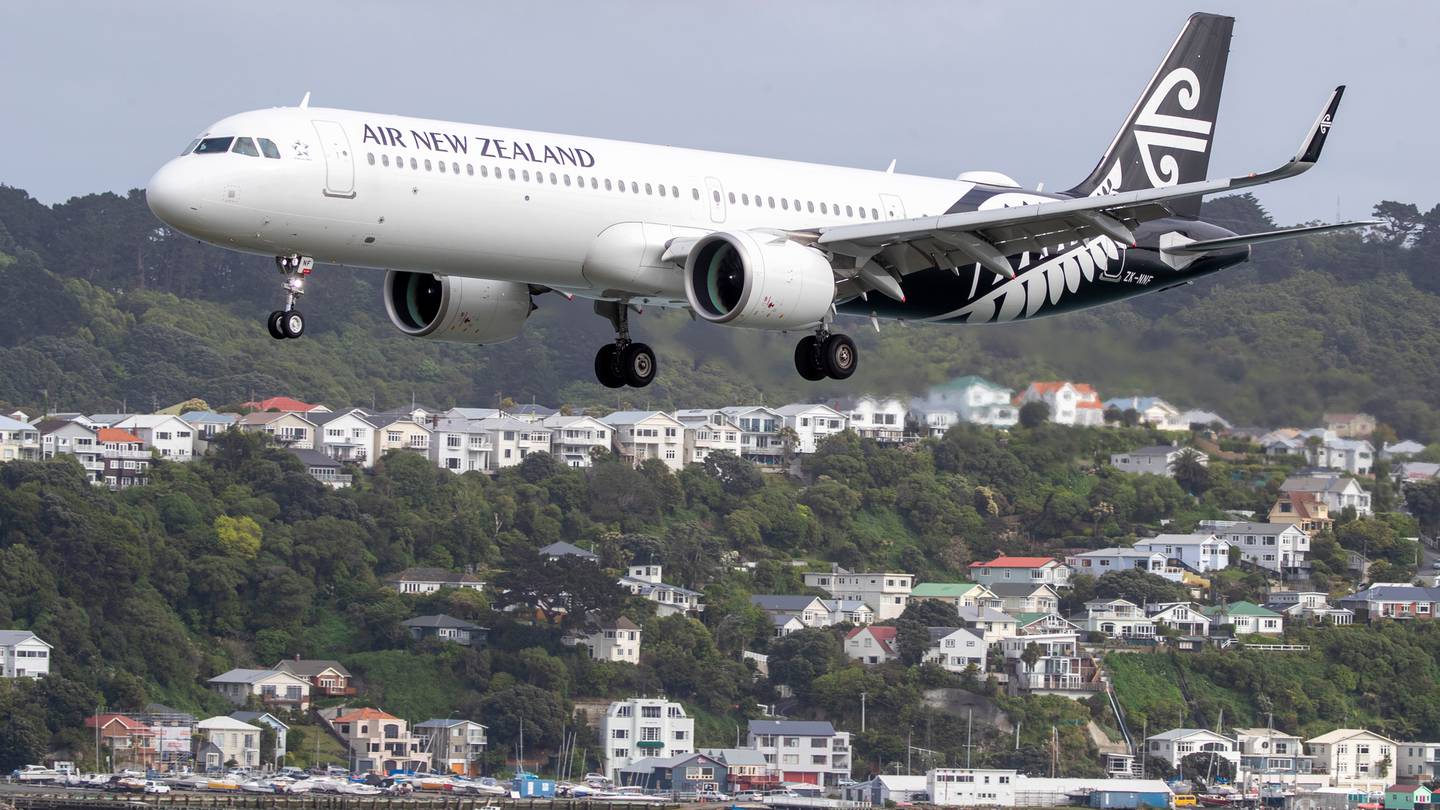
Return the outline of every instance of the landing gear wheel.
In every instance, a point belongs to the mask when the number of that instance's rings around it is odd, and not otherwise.
[[[286,337],[281,324],[285,314],[281,309],[271,312],[267,319],[267,328],[272,338],[280,340]]]
[[[636,388],[647,387],[653,380],[657,370],[654,352],[648,345],[641,343],[631,343],[621,350],[619,356],[619,369],[626,384]]]
[[[613,389],[623,387],[625,382],[619,370],[618,363],[619,348],[613,344],[606,344],[599,349],[595,358],[595,373],[598,380],[603,386]]]
[[[303,335],[305,328],[304,317],[300,311],[296,310],[292,310],[283,313],[280,322],[280,326],[285,338],[296,339]]]
[[[852,376],[858,366],[858,354],[853,340],[843,334],[833,334],[826,338],[821,345],[821,361],[827,375],[832,379],[843,380]]]
[[[827,373],[821,362],[819,339],[812,335],[802,338],[797,344],[794,357],[797,372],[805,379],[809,381],[819,381],[826,377]]]

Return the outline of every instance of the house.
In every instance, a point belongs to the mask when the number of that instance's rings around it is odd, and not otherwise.
[[[690,795],[721,794],[730,781],[729,768],[721,761],[700,751],[669,756],[648,756],[634,761],[617,771],[617,783],[622,786],[638,786],[653,791],[660,791],[675,795]]]
[[[1387,810],[1427,810],[1431,805],[1432,791],[1424,785],[1413,782],[1390,785],[1385,789],[1383,807]]]
[[[485,585],[484,581],[468,573],[450,571],[442,568],[430,567],[412,567],[383,578],[384,584],[402,594],[427,594],[434,593],[444,588],[465,589],[482,591]]]
[[[832,566],[830,571],[804,572],[803,577],[806,586],[823,590],[837,598],[862,600],[874,610],[876,620],[881,621],[898,618],[908,604],[914,581],[913,574],[893,572],[855,573],[838,566]]]
[[[342,472],[342,463],[318,451],[291,447],[285,450],[301,462],[308,474],[315,480],[332,488],[345,488],[351,486],[354,477]]]
[[[727,769],[729,782],[727,790],[731,793],[750,791],[763,791],[776,788],[780,782],[780,772],[766,761],[762,754],[754,750],[746,748],[726,748],[724,749],[700,749],[700,752],[722,763]]]
[[[670,415],[659,411],[618,411],[601,418],[601,422],[607,425],[613,432],[613,445],[616,452],[633,465],[638,466],[645,461],[654,459],[662,462],[673,471],[678,471],[684,467],[684,423]]]
[[[1358,619],[1369,622],[1384,619],[1409,620],[1432,620],[1440,606],[1440,588],[1431,588],[1398,583],[1377,583],[1364,590],[1339,599],[1339,607],[1350,609]]]
[[[309,417],[316,425],[317,445],[316,449],[338,461],[352,463],[367,469],[373,466],[376,459],[376,426],[365,410],[354,408],[343,412],[315,414]]]
[[[1207,454],[1196,449],[1169,445],[1144,447],[1125,453],[1113,453],[1110,458],[1110,465],[1121,472],[1141,474],[1153,474],[1174,478],[1174,465],[1186,454],[1193,455],[1202,466],[1208,466],[1209,458]]]
[[[939,806],[978,807],[1017,807],[1017,784],[1026,779],[1014,770],[998,769],[934,768],[926,772],[927,792],[931,804]],[[1067,800],[1062,788],[1058,795],[1044,795],[1019,802],[1031,806],[1060,806]]]
[[[1236,602],[1223,604],[1205,609],[1205,613],[1210,617],[1213,628],[1217,629],[1225,625],[1232,625],[1234,635],[1263,635],[1278,636],[1283,634],[1283,618],[1280,614],[1250,602],[1241,600]]]
[[[458,474],[471,471],[488,472],[493,470],[494,445],[491,431],[481,427],[485,420],[441,416],[431,423],[430,459],[439,467]]]
[[[1295,524],[1241,522],[1228,525],[1218,530],[1217,534],[1239,550],[1241,559],[1272,572],[1283,575],[1294,574],[1308,568],[1307,556],[1310,549],[1310,536]]]
[[[480,772],[480,762],[488,743],[486,726],[474,721],[457,718],[429,719],[414,726],[414,733],[420,742],[420,750],[429,754],[431,771],[437,773],[450,773],[467,776],[478,776]]]
[[[311,696],[311,683],[305,679],[287,672],[270,669],[248,669],[236,668],[211,678],[207,682],[211,687],[234,705],[243,706],[254,696],[266,705],[304,711],[309,707]]]
[[[966,375],[931,389],[921,403],[916,406],[928,413],[954,412],[957,421],[999,428],[1008,428],[1018,423],[1018,410],[1013,401],[1013,390],[995,384],[976,375]]]
[[[228,716],[217,716],[198,721],[197,730],[203,747],[201,751],[197,751],[196,766],[208,773],[234,767],[258,768],[261,764],[259,747],[262,734],[261,728]]]
[[[1002,600],[987,587],[977,583],[936,583],[928,582],[915,584],[909,597],[912,602],[930,600],[946,603],[956,608],[965,607],[984,606],[998,608],[1002,606]]]
[[[908,409],[899,399],[862,396],[856,400],[848,407],[836,408],[845,414],[850,428],[863,438],[867,438],[883,443],[897,443],[903,441]]]
[[[1305,450],[1308,462],[1315,467],[1362,476],[1369,476],[1373,466],[1375,453],[1373,445],[1366,439],[1327,438],[1317,444],[1307,444]]]
[[[1209,636],[1212,623],[1210,616],[1205,613],[1203,608],[1192,603],[1184,602],[1152,604],[1146,607],[1147,614],[1157,627],[1172,630],[1183,636]]]
[[[432,638],[474,647],[484,647],[489,629],[443,614],[412,617],[401,622],[408,630],[413,639],[420,640]]]
[[[1218,425],[1221,431],[1229,431],[1233,425],[1215,412],[1193,409],[1182,412],[1179,417],[1180,423],[1187,425],[1189,430],[1206,429]]]
[[[153,457],[150,451],[145,450],[141,439],[125,430],[109,427],[100,427],[95,431],[101,448],[101,459],[104,465],[103,475],[105,484],[111,491],[144,485],[148,477],[148,473]]]
[[[1003,555],[987,562],[972,562],[968,568],[976,582],[992,587],[998,583],[1022,582],[1049,585],[1057,590],[1068,586],[1070,576],[1073,572],[1068,567],[1051,557],[1012,557]]]
[[[1080,652],[1078,632],[1061,632],[1018,636],[1003,640],[1000,645],[1009,677],[1008,688],[1009,694],[1048,694],[1082,700],[1104,691],[1106,685],[1094,660]],[[1025,659],[1032,654],[1036,656],[1032,665]]]
[[[688,755],[694,753],[695,721],[679,703],[660,698],[633,697],[626,700],[612,702],[601,722],[600,737],[604,747],[605,775],[616,781],[620,770],[643,758]]]
[[[105,465],[103,458],[103,447],[98,438],[97,430],[79,422],[64,420],[50,419],[34,425],[40,434],[41,449],[39,458],[48,459],[61,455],[69,455],[75,458],[85,472],[85,477],[94,484],[103,484]]]
[[[884,664],[898,659],[898,650],[896,644],[897,628],[890,626],[871,626],[855,627],[847,632],[843,646],[847,657],[868,665]]]
[[[656,614],[661,617],[680,613],[702,613],[705,607],[700,603],[701,594],[695,591],[662,582],[662,566],[655,564],[629,565],[626,575],[619,580],[617,584],[634,595],[640,596],[656,604]]]
[[[549,561],[553,562],[558,560],[562,557],[575,557],[584,561],[598,563],[600,558],[592,552],[578,547],[568,542],[559,541],[538,549],[538,553]]]
[[[1392,469],[1392,477],[1397,484],[1402,485],[1409,483],[1424,481],[1440,477],[1440,463],[1409,461],[1405,461],[1394,465]]]
[[[785,424],[784,419],[776,410],[763,406],[753,405],[721,408],[719,412],[740,427],[741,457],[763,467],[778,467],[784,464],[788,453],[795,452],[781,435],[781,431]]]
[[[488,453],[488,465],[486,469],[493,472],[520,464],[530,454],[540,452],[549,453],[552,448],[552,430],[539,423],[527,422],[507,415],[473,422],[469,429],[487,436],[490,449]]]
[[[747,745],[765,756],[767,762],[779,770],[781,781],[815,785],[822,788],[834,787],[840,779],[849,779],[852,764],[849,732],[836,731],[829,721],[808,721],[763,719],[748,721]]]
[[[1383,459],[1392,460],[1406,458],[1410,456],[1417,455],[1426,449],[1426,445],[1410,440],[1404,440],[1393,443],[1383,443],[1379,452],[1379,457]]]
[[[1236,747],[1241,767],[1248,772],[1260,774],[1310,774],[1313,764],[1313,757],[1306,754],[1300,737],[1270,728],[1243,728],[1235,730]]]
[[[1305,741],[1306,750],[1314,758],[1313,772],[1326,775],[1332,786],[1372,786],[1387,785],[1393,776],[1397,742],[1364,729],[1341,728]]]
[[[1108,400],[1103,403],[1104,410],[1114,409],[1121,412],[1134,411],[1140,423],[1149,425],[1161,431],[1176,432],[1189,432],[1191,423],[1185,420],[1179,410],[1161,398],[1152,396],[1136,396]]]
[[[1192,534],[1162,534],[1150,539],[1137,541],[1134,545],[1135,550],[1162,553],[1168,562],[1175,561],[1187,568],[1202,574],[1228,568],[1230,543],[1214,534],[1208,533]]]
[[[421,750],[419,737],[410,731],[407,721],[376,708],[362,708],[339,714],[330,723],[332,729],[346,744],[349,750],[352,772],[388,774],[398,770],[413,770],[422,771],[430,765],[430,757]]]
[[[1020,612],[1013,614],[1017,624],[1017,631],[1019,635],[1043,635],[1059,633],[1079,633],[1083,628],[1055,612]]]
[[[518,419],[531,422],[542,422],[549,417],[558,415],[560,410],[533,403],[513,406],[505,410],[508,414]]]
[[[610,455],[612,440],[610,427],[592,417],[566,415],[555,413],[540,419],[540,425],[550,431],[551,455],[568,467],[589,468],[595,455]]]
[[[297,413],[289,412],[256,412],[244,415],[237,422],[237,429],[247,432],[262,432],[272,437],[277,444],[292,448],[313,450],[316,432],[315,424]]]
[[[1103,426],[1103,406],[1095,389],[1088,384],[1063,381],[1047,381],[1031,383],[1013,402],[1020,407],[1031,402],[1044,402],[1049,408],[1050,421],[1058,424],[1074,426]]]
[[[1111,638],[1121,639],[1130,638],[1145,640],[1154,639],[1156,627],[1154,621],[1148,617],[1140,606],[1123,599],[1097,599],[1084,603],[1085,612],[1082,617],[1076,617],[1077,624],[1083,621],[1084,628],[1088,632],[1102,634]]]
[[[418,421],[409,413],[377,413],[367,412],[364,419],[374,426],[373,439],[375,443],[371,457],[378,460],[387,453],[398,451],[413,452],[429,458],[432,438],[432,430],[429,426]],[[543,448],[548,451],[548,439]]]
[[[310,682],[312,695],[329,696],[350,696],[356,694],[356,689],[350,685],[351,673],[337,661],[320,659],[302,659],[298,657],[277,662],[273,669],[294,675]]]
[[[0,416],[0,462],[19,460],[36,460],[40,458],[41,452],[40,431],[33,425],[8,417]]]
[[[1412,781],[1433,782],[1440,774],[1440,742],[1402,742],[1397,745],[1397,768],[1396,775],[1400,780]]]
[[[1291,494],[1302,492],[1314,493],[1326,506],[1331,515],[1338,515],[1347,507],[1353,508],[1358,516],[1367,516],[1371,514],[1371,495],[1352,478],[1334,473],[1327,474],[1309,474],[1287,478],[1280,487],[1280,492]]]
[[[289,726],[269,712],[259,711],[241,711],[231,712],[230,718],[259,727],[264,726],[271,728],[275,735],[272,757],[269,761],[260,763],[269,766],[273,769],[277,769],[286,756]]]
[[[819,597],[804,595],[782,595],[758,594],[750,596],[750,603],[776,618],[787,617],[796,619],[804,627],[810,628],[830,626],[830,610]]]
[[[957,626],[969,629],[977,633],[988,643],[995,643],[1018,634],[1018,621],[1015,617],[994,608],[982,606],[965,606],[957,609]]]
[[[193,459],[195,447],[194,428],[178,416],[142,414],[131,416],[112,426],[126,431],[140,438],[145,449],[153,451],[165,460],[184,462]]]
[[[108,753],[110,767],[118,770],[125,768],[147,769],[153,767],[159,760],[159,738],[155,730],[140,719],[118,713],[101,713],[84,718],[84,727],[90,730],[88,735],[98,739]],[[185,741],[188,749],[189,740],[188,734]]]
[[[961,422],[959,415],[956,411],[927,405],[922,401],[917,399],[911,401],[907,418],[907,431],[919,436],[940,439],[953,427]]]
[[[929,798],[927,777],[923,775],[880,774],[864,782],[845,786],[842,790],[842,796],[846,801],[860,803],[864,806],[887,807],[899,805],[926,804]]]
[[[156,767],[161,769],[187,762],[194,756],[193,737],[196,731],[197,719],[194,715],[157,703],[149,703],[139,712],[131,716],[145,725],[155,734],[159,760]]]
[[[287,412],[307,414],[314,413],[320,414],[329,413],[330,409],[323,405],[311,404],[287,396],[276,396],[261,400],[242,403],[241,407],[245,410]]]
[[[770,614],[775,637],[783,637],[800,630],[806,629],[806,626],[796,616],[787,614]]]
[[[1059,597],[1054,588],[1044,583],[999,582],[989,585],[990,589],[1001,602],[1001,609],[1008,613],[1049,613],[1059,609]]]
[[[1338,608],[1329,604],[1327,593],[1315,591],[1272,590],[1268,595],[1264,607],[1281,615],[1284,619],[1297,620],[1303,623],[1326,623],[1338,625],[1351,625],[1354,620],[1354,612],[1347,608]]]
[[[1333,524],[1327,504],[1312,492],[1297,491],[1291,493],[1281,492],[1268,514],[1267,523],[1291,523],[1312,536]]]
[[[1372,415],[1365,413],[1326,413],[1321,417],[1326,430],[1332,431],[1342,438],[1367,438],[1372,435],[1376,427],[1376,418]]]
[[[602,622],[594,631],[582,637],[578,643],[588,648],[591,658],[596,660],[638,664],[642,638],[642,628],[626,617],[620,616],[614,619]]]
[[[953,627],[929,627],[930,645],[922,660],[928,663],[935,663],[947,671],[961,673],[973,666],[976,672],[983,674],[986,670],[986,659],[989,643],[981,636],[969,629]]]
[[[684,462],[687,466],[693,463],[704,463],[713,453],[728,452],[738,457],[742,455],[740,426],[719,409],[688,409],[675,412],[676,418],[684,424]]]
[[[1140,570],[1176,582],[1183,581],[1184,571],[1168,564],[1168,556],[1163,553],[1134,548],[1113,547],[1075,554],[1066,559],[1066,564],[1076,573],[1082,573],[1097,577],[1113,571]]]
[[[843,432],[849,428],[847,416],[835,409],[822,404],[795,403],[778,408],[774,410],[783,420],[783,426],[792,429],[798,438],[793,452],[801,454],[813,454],[823,440],[833,435]]]
[[[191,427],[194,433],[194,454],[198,456],[203,455],[215,438],[234,428],[239,420],[239,415],[234,413],[222,413],[207,409],[189,411],[179,414],[179,418]]]
[[[25,630],[0,630],[0,677],[9,678],[35,678],[50,674],[53,646],[41,639],[33,632]]]
[[[875,611],[862,600],[848,597],[835,599],[821,599],[822,603],[829,613],[829,625],[848,624],[862,626],[873,623],[876,619]]]
[[[1179,728],[1146,737],[1146,755],[1165,761],[1172,769],[1179,770],[1181,763],[1186,757],[1200,753],[1211,753],[1233,763],[1238,762],[1239,757],[1234,740],[1206,729]]]

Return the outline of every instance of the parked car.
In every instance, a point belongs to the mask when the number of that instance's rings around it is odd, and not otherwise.
[[[145,780],[143,790],[144,794],[167,794],[171,792],[171,786],[167,783],[155,780]]]

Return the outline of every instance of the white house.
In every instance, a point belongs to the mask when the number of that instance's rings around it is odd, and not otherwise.
[[[952,627],[929,627],[930,646],[923,658],[925,662],[935,663],[947,671],[958,673],[963,672],[970,666],[974,666],[979,673],[983,674],[986,670],[986,658],[989,645],[985,639],[968,629]]]
[[[0,416],[0,462],[16,460],[34,460],[40,457],[41,447],[39,431],[33,425],[8,417]]]
[[[903,440],[908,408],[899,399],[862,396],[849,407],[841,409],[848,419],[850,428],[856,431],[858,435],[884,443],[896,443]]]
[[[1192,453],[1202,466],[1208,466],[1209,457],[1204,452],[1190,448],[1167,445],[1159,445],[1111,455],[1110,463],[1115,469],[1128,473],[1146,473],[1170,477],[1174,477],[1174,466],[1183,455]]]
[[[898,658],[898,651],[896,645],[897,628],[890,626],[872,626],[857,627],[847,632],[843,647],[848,658],[870,665],[888,663]]]
[[[1310,536],[1296,524],[1270,523],[1245,523],[1232,524],[1217,531],[1219,535],[1233,546],[1239,548],[1242,559],[1276,573],[1284,574],[1307,567],[1306,561],[1310,547]]]
[[[1079,646],[1078,633],[1072,631],[1018,636],[1004,640],[999,644],[1010,676],[1011,693],[1051,694],[1078,699],[1089,697],[1096,693],[1096,667],[1082,655]],[[1025,661],[1026,651],[1033,648],[1039,653],[1033,665]]]
[[[272,752],[272,757],[269,761],[262,764],[277,768],[287,755],[289,726],[273,714],[263,711],[235,711],[229,716],[234,719],[257,726],[268,726],[274,731],[275,737]]]
[[[1001,609],[1013,615],[1023,613],[1049,613],[1059,609],[1059,595],[1052,586],[1042,583],[1025,583],[1021,582],[1009,583],[997,582],[988,587],[1001,601]]]
[[[1275,612],[1247,601],[1237,601],[1207,608],[1206,612],[1214,626],[1231,625],[1236,635],[1263,635],[1278,636],[1283,634],[1283,617]]]
[[[1364,729],[1340,728],[1306,741],[1305,745],[1309,754],[1314,757],[1314,771],[1326,775],[1331,784],[1337,786],[1371,786],[1384,787],[1392,781],[1395,775],[1395,759],[1397,742]]]
[[[36,677],[48,675],[50,671],[53,647],[32,632],[20,630],[0,630],[0,677],[9,678]]]
[[[432,772],[473,776],[479,774],[480,762],[488,743],[486,726],[474,721],[457,718],[437,718],[418,723],[413,728],[413,733],[420,741],[421,750],[430,754]]]
[[[1401,780],[1431,782],[1440,774],[1440,742],[1402,742],[1397,744],[1396,774]]]
[[[844,413],[825,405],[797,403],[786,405],[774,411],[783,418],[784,426],[794,431],[799,438],[795,451],[801,454],[814,453],[820,442],[832,435],[843,432],[848,429],[848,420]]]
[[[139,437],[147,450],[157,451],[161,457],[167,460],[185,462],[193,458],[195,445],[195,432],[193,426],[176,416],[142,414],[131,416],[112,426],[129,432]]]
[[[861,803],[868,806],[887,807],[894,805],[908,805],[928,802],[928,781],[925,775],[879,774],[864,782],[845,786],[842,790],[842,797],[847,801]]]
[[[541,452],[549,453],[552,445],[551,430],[538,423],[528,422],[507,416],[503,416],[479,421],[473,427],[489,435],[491,448],[489,469],[493,471],[518,465],[531,453]]]
[[[244,705],[253,695],[267,705],[304,710],[310,705],[311,683],[307,680],[287,672],[271,669],[232,669],[207,681],[217,692],[235,705]]]
[[[785,426],[783,417],[776,410],[763,406],[754,405],[725,407],[719,411],[740,427],[741,457],[753,463],[768,467],[775,467],[783,465],[787,451],[786,443],[780,436],[780,430]]]
[[[618,581],[619,586],[656,604],[656,614],[662,617],[678,613],[699,613],[703,611],[703,606],[700,602],[701,594],[685,588],[667,584],[662,581],[662,567],[657,564],[629,565],[626,576]]]
[[[1339,438],[1327,439],[1316,445],[1306,445],[1306,453],[1309,463],[1316,467],[1348,473],[1354,475],[1369,475],[1373,466],[1375,453],[1374,447],[1369,441],[1362,439]]]
[[[1084,552],[1067,557],[1066,564],[1076,573],[1082,573],[1097,577],[1113,571],[1139,570],[1177,582],[1183,581],[1184,570],[1169,565],[1167,554],[1136,548],[1113,547]]]
[[[468,573],[450,571],[446,569],[433,567],[412,567],[383,578],[384,584],[403,594],[413,594],[420,595],[434,593],[444,588],[468,589],[482,592],[485,584],[483,580]]]
[[[1067,587],[1072,572],[1070,568],[1051,557],[1015,557],[1003,555],[987,562],[972,562],[968,568],[976,582],[989,586],[1001,583],[1012,583],[1019,582],[1049,585],[1057,589]]]
[[[852,759],[849,733],[835,730],[830,721],[764,720],[749,720],[747,745],[765,756],[767,762],[780,771],[781,781],[816,785],[822,788],[834,787],[840,779],[849,779]]]
[[[659,411],[617,411],[599,419],[613,430],[614,447],[618,453],[633,465],[638,466],[646,460],[658,459],[673,471],[679,471],[684,466],[684,424],[674,417]]]
[[[1103,407],[1094,388],[1088,384],[1063,381],[1031,382],[1031,384],[1016,398],[1017,405],[1022,406],[1031,402],[1042,402],[1049,406],[1050,421],[1058,424],[1076,426],[1102,426],[1104,421]]]
[[[375,427],[362,409],[354,408],[346,411],[311,415],[311,420],[316,424],[317,444],[316,449],[337,460],[356,464],[365,469],[374,465]]]
[[[591,659],[634,664],[638,664],[642,638],[642,629],[628,618],[621,616],[613,620],[604,622],[593,632],[583,637],[580,643],[588,648]]]
[[[758,594],[750,596],[750,603],[775,618],[793,618],[803,626],[809,628],[829,626],[831,614],[829,609],[821,598],[807,595],[791,595]]]
[[[86,479],[97,484],[103,484],[105,465],[103,458],[104,449],[99,440],[97,430],[82,422],[62,420],[45,420],[35,426],[40,433],[41,445],[41,458],[47,459],[62,455],[72,455],[85,471]]]
[[[927,413],[948,411],[955,414],[958,421],[1000,428],[1009,428],[1018,422],[1018,408],[1013,401],[1013,390],[995,384],[975,375],[966,375],[931,389],[916,405]]]
[[[834,565],[831,571],[806,572],[802,575],[806,586],[823,590],[837,598],[861,599],[875,611],[875,620],[882,621],[898,618],[908,604],[915,577],[909,573],[887,572],[855,573]]]
[[[911,602],[926,600],[939,601],[957,608],[964,607],[984,606],[1000,609],[1004,602],[987,587],[978,583],[958,582],[951,583],[941,582],[923,582],[913,585],[910,597]]]
[[[1089,632],[1097,632],[1113,638],[1131,638],[1150,639],[1155,637],[1155,624],[1142,608],[1124,599],[1091,600],[1085,603],[1084,627]]]
[[[738,457],[742,455],[741,430],[736,422],[718,409],[688,409],[675,412],[675,416],[684,426],[684,463],[688,465],[694,463],[704,463],[711,453],[728,452]]]
[[[1291,494],[1298,492],[1314,493],[1326,505],[1331,516],[1337,516],[1347,507],[1353,508],[1359,516],[1371,515],[1371,495],[1352,478],[1335,473],[1331,474],[1312,474],[1287,478],[1280,487],[1281,492]]]
[[[618,779],[618,771],[638,760],[650,757],[670,757],[694,752],[694,719],[687,714],[681,704],[660,698],[635,698],[611,703],[601,724],[601,739],[604,746],[605,775],[613,780]]]
[[[876,621],[876,613],[862,599],[848,598],[822,599],[822,603],[829,612],[829,624],[833,626],[846,623],[861,626],[870,624]]]
[[[1253,773],[1263,773],[1272,775],[1295,774],[1309,774],[1313,768],[1313,757],[1306,755],[1301,740],[1298,736],[1271,728],[1244,728],[1235,730],[1236,747],[1242,768]]]
[[[1148,604],[1146,608],[1150,620],[1157,626],[1174,630],[1185,636],[1209,636],[1212,623],[1211,618],[1197,605],[1187,602]]]
[[[1018,635],[1018,618],[994,608],[982,606],[962,606],[957,609],[957,624],[978,634],[988,643],[994,643]]]
[[[197,730],[207,744],[201,750],[202,757],[197,765],[207,771],[222,770],[233,762],[236,766],[254,768],[261,766],[259,746],[261,735],[261,728],[231,717],[217,716],[198,721]]]
[[[1148,756],[1164,760],[1173,769],[1178,770],[1185,757],[1199,753],[1212,753],[1230,762],[1238,762],[1239,757],[1234,739],[1204,729],[1179,728],[1146,737],[1146,752]]]
[[[1346,608],[1338,608],[1330,604],[1328,594],[1324,592],[1313,591],[1270,590],[1263,607],[1288,619],[1309,623],[1328,623],[1338,625],[1348,625],[1354,623],[1354,612]]]
[[[976,807],[1017,807],[1017,785],[1026,779],[1014,770],[995,769],[937,768],[926,772],[927,790],[931,803],[941,806]],[[1044,799],[1043,804],[1059,804]],[[1040,802],[1032,802],[1038,806],[1042,806]]]
[[[587,416],[572,416],[553,414],[540,420],[540,424],[551,431],[551,454],[564,465],[580,468],[591,466],[593,454],[607,454],[611,452],[611,428],[598,420]]]
[[[302,449],[314,449],[316,426],[304,416],[294,412],[256,412],[243,415],[237,422],[238,429],[248,432],[262,432],[271,436],[276,443],[286,447]]]
[[[489,471],[493,469],[492,464],[494,449],[491,432],[480,425],[486,420],[480,420],[443,416],[433,420],[431,429],[430,458],[438,467],[457,473],[472,471]]]
[[[1184,420],[1180,411],[1161,398],[1152,396],[1109,399],[1103,403],[1105,411],[1113,408],[1123,412],[1132,410],[1136,412],[1140,423],[1149,425],[1161,431],[1174,432],[1187,432],[1191,424]]]
[[[1175,560],[1187,567],[1201,573],[1222,570],[1228,567],[1230,543],[1214,534],[1199,533],[1195,534],[1162,534],[1150,539],[1137,541],[1133,547],[1138,550],[1161,553],[1169,560]]]

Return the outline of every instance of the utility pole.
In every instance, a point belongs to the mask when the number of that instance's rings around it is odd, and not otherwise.
[[[867,692],[862,691],[861,696],[862,701],[861,712],[861,729],[862,735],[866,730],[866,704]]]
[[[100,745],[100,737],[101,715],[103,704],[97,704],[95,719],[95,753],[96,771],[98,774],[101,770]]]
[[[906,754],[907,758],[906,765],[906,775],[912,775],[911,763],[912,747],[912,732],[907,731],[907,750]]]
[[[973,707],[968,711],[967,718],[967,733],[965,746],[966,750],[965,767],[971,769],[971,756],[973,747],[972,742],[973,718]]]

